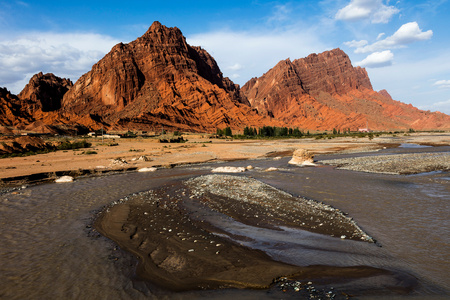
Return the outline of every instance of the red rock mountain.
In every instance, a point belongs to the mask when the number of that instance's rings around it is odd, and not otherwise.
[[[24,124],[28,124],[34,120],[30,114],[23,110],[20,99],[16,96],[12,94],[5,88],[0,88],[0,126],[8,126],[17,128]]]
[[[335,49],[292,61],[284,59],[260,78],[253,78],[241,88],[223,75],[214,59],[203,48],[190,46],[178,28],[168,28],[155,21],[143,36],[127,44],[118,44],[73,85],[71,81],[48,74],[40,73],[34,76],[17,98],[5,89],[0,89],[0,125],[40,132],[79,132],[102,128],[121,130],[132,129],[152,130],[161,128],[190,131],[211,131],[228,126],[238,130],[246,126],[259,127],[266,125],[296,127],[309,130],[356,129],[369,125],[371,129],[383,130],[426,129],[448,129],[450,125],[450,116],[440,113],[425,112],[392,99],[387,91],[374,92],[365,69],[352,66],[350,59],[341,49]]]
[[[368,123],[371,129],[383,130],[406,129],[410,128],[419,129],[433,129],[450,127],[450,116],[440,113],[432,113],[419,110],[411,106],[393,100],[385,90],[378,92],[374,92],[365,68],[353,67],[348,56],[340,48],[318,54],[312,54],[305,58],[292,61],[288,59],[280,62],[260,78],[253,78],[243,86],[241,90],[247,97],[252,106],[261,113],[272,117],[292,126],[313,130],[347,129],[356,130],[363,127]]]
[[[42,133],[81,133],[86,132],[90,129],[100,126],[89,117],[81,117],[73,114],[65,113],[58,109],[61,105],[61,101],[64,94],[72,85],[70,80],[60,78],[52,74],[45,74],[39,73],[32,77],[29,83],[18,96],[12,95],[9,91],[4,88],[0,88],[0,132],[4,132],[10,134],[17,130],[21,130]]]
[[[168,28],[155,21],[143,36],[128,44],[118,44],[102,59],[94,65],[91,71],[83,75],[64,96],[62,103],[62,111],[79,115],[89,115],[94,119],[110,126],[115,129],[130,128],[147,128],[151,126],[165,126],[185,130],[205,131],[228,126],[235,128],[241,128],[247,125],[258,126],[269,121],[257,114],[250,106],[245,97],[241,97],[238,87],[229,78],[224,78],[214,59],[204,50],[199,47],[193,47],[187,44],[185,38],[178,28]]]
[[[64,95],[74,84],[68,79],[58,77],[51,73],[45,74],[41,72],[32,77],[29,82],[21,92],[18,97],[24,101],[28,100],[32,102],[27,105],[32,106],[33,112],[39,109],[44,112],[58,110],[61,106],[61,102]]]

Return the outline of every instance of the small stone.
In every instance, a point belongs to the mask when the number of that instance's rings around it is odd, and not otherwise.
[[[264,171],[268,172],[277,171],[280,169],[273,167],[270,167]]]
[[[143,167],[145,168],[141,168],[137,171],[140,172],[154,172],[158,169],[157,168],[151,167]]]
[[[69,176],[63,176],[61,177],[56,179],[55,182],[58,183],[62,183],[73,182],[73,177]]]

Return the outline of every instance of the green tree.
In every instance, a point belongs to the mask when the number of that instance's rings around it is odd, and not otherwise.
[[[226,127],[224,130],[224,135],[227,136],[232,136],[232,131],[230,127]]]

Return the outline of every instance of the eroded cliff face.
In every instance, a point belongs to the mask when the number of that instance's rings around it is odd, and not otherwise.
[[[392,99],[387,91],[374,92],[365,68],[353,67],[348,56],[340,48],[318,54],[312,54],[305,58],[292,61],[286,60],[280,62],[260,78],[254,78],[244,85],[241,90],[254,108],[264,115],[270,116],[291,126],[311,130],[329,130],[334,128],[342,130],[364,128],[369,124],[370,129],[383,130],[406,129],[412,128],[417,129],[448,128],[450,123],[450,116],[444,114],[425,112]]]
[[[228,78],[224,78],[214,59],[202,48],[189,46],[179,28],[168,28],[155,21],[143,36],[128,44],[118,44],[87,73],[83,75],[67,93],[62,102],[62,111],[79,115],[88,114],[116,129],[163,125],[188,130],[213,130],[218,127],[230,126],[236,128],[264,123],[264,119],[251,109],[247,100],[240,95],[239,87],[233,84]]]
[[[25,125],[30,123],[33,119],[31,115],[27,111],[22,108],[20,99],[16,96],[12,94],[5,88],[0,88],[0,126],[12,126],[18,128]]]
[[[32,111],[42,110],[44,112],[53,111],[59,109],[61,106],[61,102],[65,93],[73,86],[73,83],[68,79],[58,77],[51,73],[44,74],[41,72],[32,77],[29,82],[17,97],[23,101],[29,101],[28,105]]]

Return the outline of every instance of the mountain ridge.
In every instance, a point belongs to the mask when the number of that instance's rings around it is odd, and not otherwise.
[[[392,99],[386,90],[374,91],[366,70],[360,67],[353,67],[347,54],[339,48],[293,60],[282,60],[260,77],[251,79],[241,87],[223,75],[214,58],[205,50],[197,46],[190,46],[178,27],[169,28],[155,21],[142,36],[127,44],[119,43],[75,82],[49,74],[37,73],[17,97],[2,91],[0,125],[17,127],[53,131],[58,127],[71,131],[88,131],[103,127],[109,130],[155,130],[161,128],[188,131],[214,132],[216,128],[230,127],[238,130],[247,127],[277,126],[296,127],[307,130],[357,129],[368,125],[372,129],[379,130],[414,129],[415,130],[450,128],[450,115],[426,112]]]

